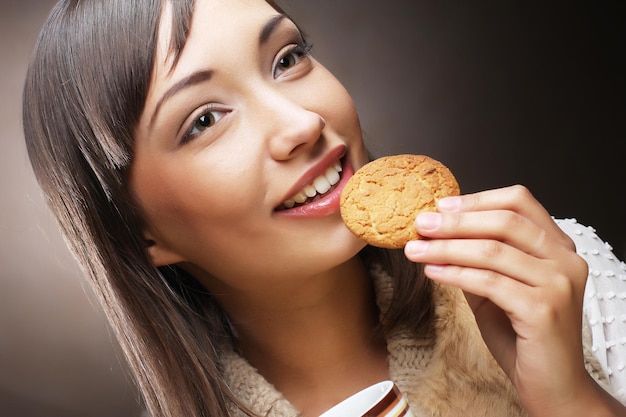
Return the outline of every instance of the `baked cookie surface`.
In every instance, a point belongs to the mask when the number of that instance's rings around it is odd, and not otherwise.
[[[371,245],[386,248],[402,248],[410,240],[419,239],[414,223],[418,213],[426,211],[436,211],[437,201],[441,198],[460,194],[459,185],[450,170],[438,161],[426,156],[405,154],[383,157],[375,160],[360,168],[348,182],[341,193],[341,215],[346,225],[351,232]]]

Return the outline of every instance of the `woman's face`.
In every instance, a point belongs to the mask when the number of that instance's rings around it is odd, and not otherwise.
[[[205,282],[217,279],[220,284],[243,289],[267,284],[267,279],[286,279],[318,273],[339,265],[354,256],[363,246],[344,226],[339,213],[339,191],[352,172],[367,161],[356,111],[350,96],[335,78],[308,54],[308,49],[295,25],[262,0],[198,0],[188,40],[175,66],[169,48],[171,26],[168,5],[164,12],[151,88],[136,133],[136,147],[129,185],[146,217],[146,238],[155,242],[150,252],[156,264],[180,263]]]

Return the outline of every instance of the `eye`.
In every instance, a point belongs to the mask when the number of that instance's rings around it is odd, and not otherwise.
[[[203,109],[201,114],[192,121],[181,141],[182,144],[188,142],[198,135],[201,134],[213,126],[228,113],[225,111],[216,109],[212,105]]]
[[[282,57],[279,61],[277,67],[279,69],[284,70],[289,68],[297,63],[300,57],[295,54],[295,53],[292,52]]]
[[[283,49],[279,55],[273,69],[274,78],[276,78],[286,71],[299,64],[302,60],[307,58],[312,48],[312,45],[304,42],[297,44],[291,45]]]

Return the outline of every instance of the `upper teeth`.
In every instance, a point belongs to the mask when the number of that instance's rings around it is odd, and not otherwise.
[[[294,207],[296,203],[304,203],[309,198],[315,197],[318,194],[323,194],[329,191],[332,186],[339,182],[340,178],[339,174],[342,170],[341,164],[337,161],[333,166],[329,167],[324,173],[318,177],[310,184],[306,186],[294,196],[283,203],[286,208],[290,208]]]

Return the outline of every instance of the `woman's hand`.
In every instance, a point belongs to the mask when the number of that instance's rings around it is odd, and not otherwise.
[[[582,304],[587,272],[587,263],[576,254],[573,242],[555,223],[547,212],[523,186],[515,186],[502,189],[443,199],[438,204],[438,213],[419,214],[416,223],[418,233],[428,239],[407,243],[405,255],[412,261],[424,263],[426,276],[441,283],[461,288],[465,293],[487,345],[516,388],[522,403],[531,416],[566,416],[620,415],[614,414],[620,405],[598,387],[585,370],[582,349]]]

